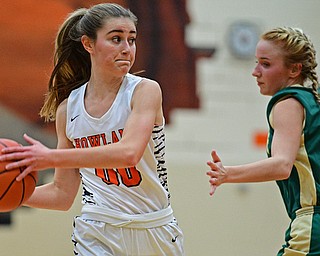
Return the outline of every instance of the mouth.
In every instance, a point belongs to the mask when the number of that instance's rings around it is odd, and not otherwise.
[[[130,60],[122,59],[117,59],[116,62],[125,64],[129,64],[132,62]]]

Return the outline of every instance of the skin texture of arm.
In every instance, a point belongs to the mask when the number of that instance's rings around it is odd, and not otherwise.
[[[266,159],[251,163],[234,166],[223,166],[223,165],[215,150],[212,153],[212,161],[206,162],[211,169],[211,170],[207,172],[211,186],[210,194],[212,195],[218,186],[224,183],[260,182],[285,179],[289,177],[298,151],[303,127],[304,113],[304,108],[298,101],[292,98],[288,98],[280,102],[275,105],[273,114],[274,126],[274,134],[271,152],[271,157]]]

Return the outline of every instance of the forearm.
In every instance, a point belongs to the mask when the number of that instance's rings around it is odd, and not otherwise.
[[[56,170],[54,182],[39,186],[37,186],[33,194],[23,205],[34,208],[38,208],[56,210],[67,210],[71,207],[76,196],[79,188],[80,182],[80,177],[77,171]]]
[[[36,187],[36,188],[34,192],[30,198],[24,203],[24,206],[28,206],[28,207],[45,209],[58,210],[64,210],[67,208],[65,204],[65,199],[62,199],[57,192],[54,183],[51,183]]]
[[[225,183],[231,183],[252,182],[261,182],[287,179],[290,174],[292,166],[289,162],[284,159],[278,158],[269,158],[263,160],[247,164],[234,166],[224,166],[228,174],[226,178]]]
[[[76,149],[78,148],[70,149],[63,149],[51,150],[51,159],[53,159],[52,167],[75,168],[89,167],[94,168],[122,168],[136,165],[140,159],[143,152],[138,152],[134,147],[130,147],[130,145],[125,145],[125,143],[120,143],[120,142],[105,146],[86,148]]]

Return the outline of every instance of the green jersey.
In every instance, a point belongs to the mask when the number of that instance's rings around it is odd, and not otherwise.
[[[284,180],[277,181],[286,209],[290,218],[294,219],[296,215],[296,211],[301,208],[316,206],[317,209],[320,205],[320,104],[316,101],[311,89],[300,86],[297,85],[285,88],[276,93],[271,99],[267,107],[267,118],[269,126],[269,130],[267,146],[267,153],[269,158],[272,155],[271,148],[274,131],[272,117],[272,110],[276,103],[288,97],[292,97],[299,101],[303,105],[305,114],[303,129],[301,137],[299,150],[289,178]]]

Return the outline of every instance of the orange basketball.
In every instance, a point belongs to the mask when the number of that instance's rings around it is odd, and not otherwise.
[[[38,177],[37,176],[37,172],[33,172],[29,174],[22,180],[17,183],[16,178],[23,170],[23,168],[14,169],[10,170],[6,170],[5,167],[9,162],[0,162],[0,212],[6,212],[11,211],[17,208],[27,200],[32,194],[34,192]],[[8,139],[0,138],[0,150],[5,147],[15,146],[19,146],[21,145],[13,140]]]

